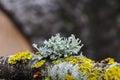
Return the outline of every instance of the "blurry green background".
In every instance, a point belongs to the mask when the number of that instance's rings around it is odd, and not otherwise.
[[[90,58],[97,60],[100,60],[109,57],[115,58],[119,63],[120,61],[120,0],[0,0],[0,7],[11,19],[18,27],[21,32],[26,36],[31,43],[36,43],[40,46],[42,45],[44,40],[49,38],[53,35],[57,33],[61,33],[61,35],[67,37],[71,35],[69,34],[73,34],[81,39],[84,46],[82,49],[83,50],[83,54]]]

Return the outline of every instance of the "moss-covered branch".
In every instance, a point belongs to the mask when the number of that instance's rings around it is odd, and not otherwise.
[[[15,55],[13,55],[5,57],[1,57],[0,62],[0,79],[11,80],[37,80],[36,78],[38,77],[34,77],[34,76],[36,72],[35,70],[36,70],[33,66],[39,61],[38,56],[28,52],[20,52]],[[40,71],[39,68],[37,72]]]
[[[79,51],[83,45],[81,45],[79,39],[76,39],[74,35],[71,36],[67,39],[63,37],[60,37],[59,33],[47,41],[44,42],[44,46],[39,48],[34,43],[34,47],[39,51],[34,54],[29,52],[20,52],[14,55],[3,57],[0,58],[0,79],[11,80],[120,80],[120,64],[115,61],[114,59],[110,58],[100,61],[102,62],[97,62],[86,57],[81,54],[79,54]]]

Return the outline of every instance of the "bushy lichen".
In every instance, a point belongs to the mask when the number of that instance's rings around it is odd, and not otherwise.
[[[51,37],[48,41],[46,39],[44,42],[44,46],[39,48],[38,48],[36,44],[33,45],[41,54],[44,58],[49,57],[50,57],[51,60],[54,60],[61,57],[67,57],[73,55],[78,54],[78,53],[83,45],[82,43],[80,46],[81,41],[77,38],[77,40],[74,35],[72,35],[69,37],[68,38],[68,39],[64,37],[61,37],[60,34],[56,34],[56,35]]]
[[[77,72],[77,68],[80,66],[78,64],[74,65],[68,62],[62,62],[58,64],[56,64],[52,67],[50,68],[49,66],[48,71],[48,75],[51,79],[49,80],[66,80],[66,76],[67,74],[71,74],[71,76],[76,78],[77,79],[82,79],[79,77],[83,77],[82,76],[81,72],[80,74],[78,70]]]

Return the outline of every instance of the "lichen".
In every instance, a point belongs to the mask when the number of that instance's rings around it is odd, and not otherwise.
[[[42,60],[38,62],[33,65],[33,68],[39,68],[45,64],[46,60]]]
[[[103,60],[102,59],[101,63],[113,64],[115,64],[116,63],[114,59],[112,58],[107,58]]]
[[[75,77],[72,76],[68,74],[66,74],[65,80],[76,80]]]
[[[107,80],[120,80],[120,66],[116,66],[118,65],[114,66],[106,70],[104,75],[104,79]]]
[[[56,35],[52,37],[47,41],[46,39],[44,42],[44,46],[39,48],[34,43],[34,47],[39,51],[34,54],[29,53],[31,52],[20,52],[14,55],[8,57],[8,61],[11,65],[19,63],[23,63],[23,64],[28,62],[27,67],[29,67],[34,70],[40,70],[42,77],[44,77],[45,80],[120,80],[120,63],[118,63],[112,58],[107,58],[99,62],[95,62],[95,61],[88,58],[82,55],[82,52],[79,56],[79,52],[82,46],[83,46],[79,40],[80,39],[76,39],[74,35],[72,35],[69,37],[68,38],[60,37],[60,34],[56,34]]]
[[[32,59],[32,56],[30,52],[20,52],[14,55],[10,56],[8,60],[9,64],[17,64],[15,63],[22,61],[20,62],[24,63]]]
[[[44,42],[44,46],[39,48],[38,48],[36,44],[33,44],[33,45],[39,52],[44,57],[42,58],[50,57],[51,60],[53,60],[57,59],[61,57],[67,57],[73,55],[78,54],[78,53],[83,45],[82,43],[81,45],[81,41],[77,38],[77,40],[74,35],[71,35],[71,36],[67,38],[63,37],[60,36],[60,34],[56,34],[56,35],[51,37],[48,41],[46,39]]]
[[[65,61],[70,62],[73,64],[82,63],[93,63],[94,61],[85,57],[77,57],[72,56],[65,58]]]
[[[88,75],[87,80],[101,80],[103,76],[102,70],[104,70],[100,67],[95,67],[91,68],[91,69],[87,75]]]

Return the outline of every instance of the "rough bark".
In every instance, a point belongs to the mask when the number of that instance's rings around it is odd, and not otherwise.
[[[30,64],[26,64],[19,62],[16,64],[12,65],[8,62],[8,58],[10,57],[6,56],[8,57],[1,57],[0,60],[0,79],[9,80],[42,80],[41,75],[37,73],[41,73],[39,71],[41,70],[38,69],[32,69],[31,66],[27,66]],[[34,61],[29,61],[32,62]]]

